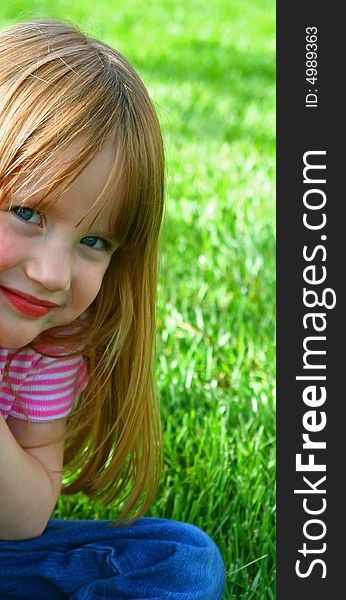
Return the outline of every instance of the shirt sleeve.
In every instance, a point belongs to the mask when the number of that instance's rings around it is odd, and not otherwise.
[[[85,387],[88,381],[88,374],[84,359],[81,355],[64,358],[57,358],[42,356],[31,367],[30,371],[24,381],[18,386],[14,386],[15,400],[8,415],[20,419],[28,419],[32,421],[48,421],[65,417],[71,412],[74,400]]]

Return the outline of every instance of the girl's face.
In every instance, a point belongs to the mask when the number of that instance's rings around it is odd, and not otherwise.
[[[46,212],[40,213],[28,205],[21,208],[20,204],[25,198],[25,192],[14,193],[11,209],[0,204],[0,347],[19,348],[31,342],[42,332],[53,327],[70,324],[86,310],[96,298],[116,244],[111,226],[114,203],[109,201],[93,223],[99,208],[93,208],[83,220],[106,182],[114,160],[114,149],[109,143],[92,160],[72,184]]]

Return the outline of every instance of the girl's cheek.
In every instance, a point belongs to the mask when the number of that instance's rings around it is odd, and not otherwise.
[[[2,272],[14,266],[15,262],[13,259],[13,252],[10,251],[3,247],[1,243],[1,238],[0,241],[0,272]]]
[[[21,255],[25,255],[27,251],[15,236],[11,235],[8,229],[2,230],[0,226],[0,272],[4,271],[16,265],[21,259]]]

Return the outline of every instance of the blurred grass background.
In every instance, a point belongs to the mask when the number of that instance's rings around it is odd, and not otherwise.
[[[218,544],[226,565],[227,581],[224,599],[275,599],[275,330],[275,236],[274,232],[275,124],[275,3],[271,0],[163,0],[159,2],[152,0],[98,0],[94,3],[60,0],[14,0],[0,5],[0,28],[19,20],[46,15],[70,19],[92,35],[101,38],[123,53],[138,71],[151,94],[163,128],[167,159],[167,202],[163,232],[159,291],[157,379],[165,434],[165,466],[161,488],[150,515],[189,521],[203,528]],[[80,496],[60,499],[54,515],[63,518],[113,518],[112,507],[103,508]]]

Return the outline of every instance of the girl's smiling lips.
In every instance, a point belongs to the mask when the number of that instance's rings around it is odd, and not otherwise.
[[[35,317],[41,317],[47,314],[54,308],[58,307],[60,305],[48,301],[39,299],[35,297],[15,289],[0,286],[0,290],[10,304],[17,310],[26,316]]]

